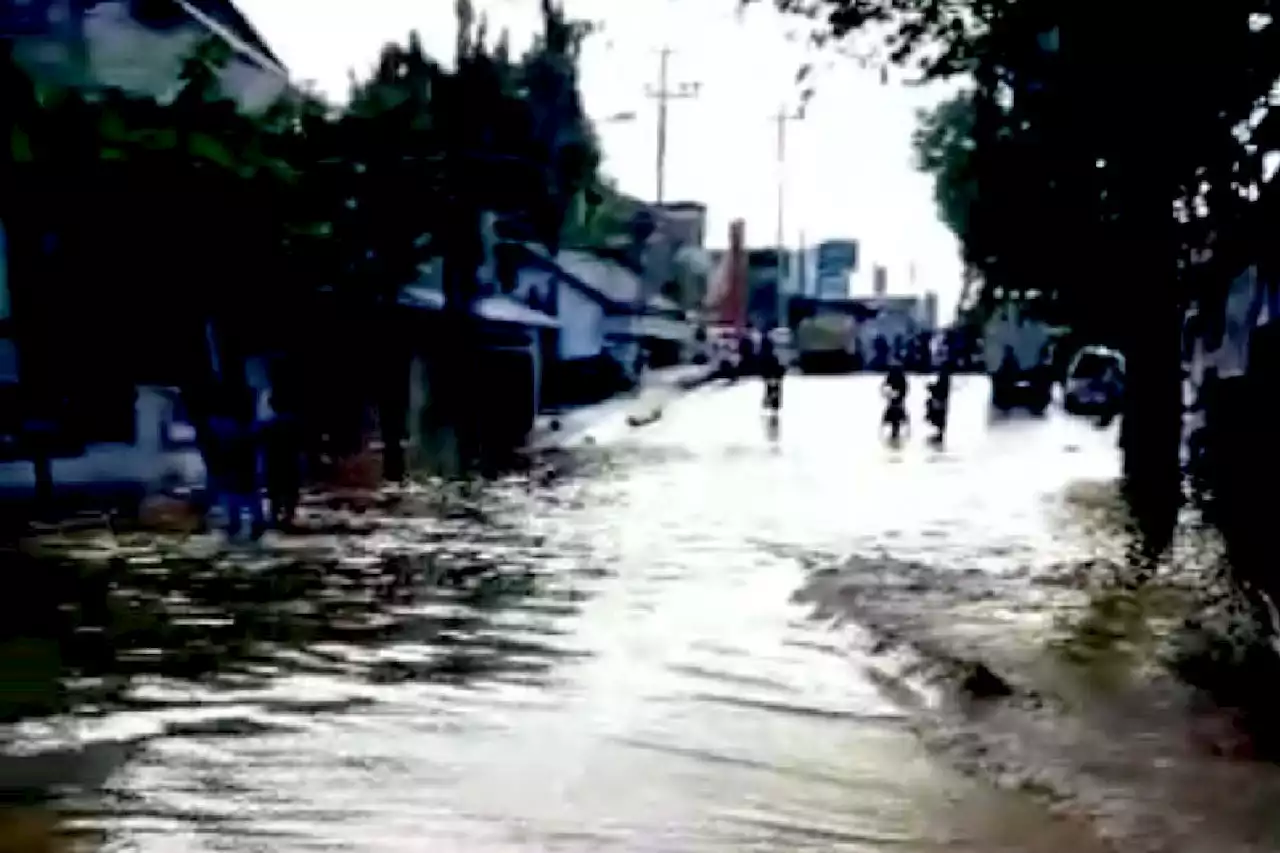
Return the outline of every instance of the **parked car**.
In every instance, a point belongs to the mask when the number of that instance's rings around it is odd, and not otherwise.
[[[1125,364],[1123,355],[1109,348],[1097,346],[1086,346],[1077,353],[1069,365],[1064,383],[1063,408],[1071,414],[1113,414],[1118,411],[1124,388]]]

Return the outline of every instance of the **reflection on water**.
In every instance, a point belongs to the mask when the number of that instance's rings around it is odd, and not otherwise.
[[[789,390],[786,428],[773,444],[759,429],[757,388],[712,389],[612,449],[584,448],[568,477],[524,476],[476,486],[419,489],[362,520],[360,534],[330,532],[281,540],[239,558],[201,553],[197,544],[126,543],[108,553],[78,541],[61,557],[8,559],[30,590],[4,601],[0,636],[10,750],[0,761],[0,790],[15,805],[54,801],[71,830],[100,833],[107,847],[151,850],[261,849],[666,851],[815,850],[1003,851],[1089,849],[1083,836],[1014,799],[986,791],[940,769],[920,752],[900,710],[867,678],[843,644],[790,598],[810,567],[850,547],[889,548],[915,556],[1009,564],[1036,547],[1037,507],[1020,493],[995,527],[981,522],[995,498],[986,492],[942,494],[973,479],[972,457],[982,458],[985,478],[1019,475],[982,454],[985,438],[964,426],[985,416],[958,388],[947,460],[911,441],[892,451],[870,438],[848,453],[847,425],[878,405],[874,383],[797,381]]]

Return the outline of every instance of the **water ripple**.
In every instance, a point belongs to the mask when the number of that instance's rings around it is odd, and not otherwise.
[[[561,476],[408,487],[362,515],[329,501],[310,516],[311,532],[228,557],[195,541],[104,541],[85,535],[38,563],[12,566],[31,580],[33,591],[0,622],[0,666],[13,689],[0,706],[30,756],[0,756],[0,781],[47,798],[54,790],[69,822],[106,834],[113,849],[592,851],[943,850],[964,827],[976,840],[960,850],[1008,851],[1056,829],[1013,819],[1022,809],[928,763],[904,728],[902,712],[793,593],[813,570],[851,552],[1003,572],[1053,549],[1055,540],[1036,495],[1113,464],[1112,452],[1039,455],[1035,467],[994,453],[977,395],[959,390],[953,444],[942,454],[908,445],[894,452],[856,432],[878,404],[874,381],[805,379],[790,389],[784,429],[773,446],[759,428],[757,388],[718,389],[675,405],[662,420],[617,442],[560,455]],[[1090,849],[1074,835],[1057,849]],[[1030,428],[1030,454],[1046,446]]]

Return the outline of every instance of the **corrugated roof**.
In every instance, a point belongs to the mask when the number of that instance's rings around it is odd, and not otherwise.
[[[494,322],[542,328],[557,328],[560,324],[557,320],[542,312],[536,310],[508,296],[502,295],[494,295],[478,300],[475,307],[476,312],[481,318]]]
[[[558,320],[509,296],[496,294],[479,298],[474,305],[474,313],[481,318],[492,322],[542,328],[554,328],[559,326]],[[401,288],[398,299],[400,305],[417,310],[440,311],[445,308],[446,298],[442,291],[428,282],[421,282]]]
[[[595,296],[618,307],[629,308],[637,302],[643,293],[643,283],[640,277],[621,265],[587,252],[567,250],[559,252],[555,259],[556,264],[566,273],[570,281]]]

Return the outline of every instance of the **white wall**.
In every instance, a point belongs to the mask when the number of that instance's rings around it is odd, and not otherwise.
[[[575,360],[598,356],[603,351],[605,334],[605,316],[603,306],[586,296],[574,286],[561,282],[559,286],[558,318],[561,324],[559,338],[558,355],[561,360]]]
[[[171,401],[165,389],[140,385],[136,400],[136,432],[134,444],[106,443],[90,445],[81,456],[52,460],[52,472],[55,488],[74,490],[129,486],[155,490],[171,480],[190,487],[203,487],[206,475],[203,459],[195,444],[167,450],[162,445],[162,432],[173,419]],[[35,488],[34,466],[30,461],[0,462],[0,492],[27,493]]]

